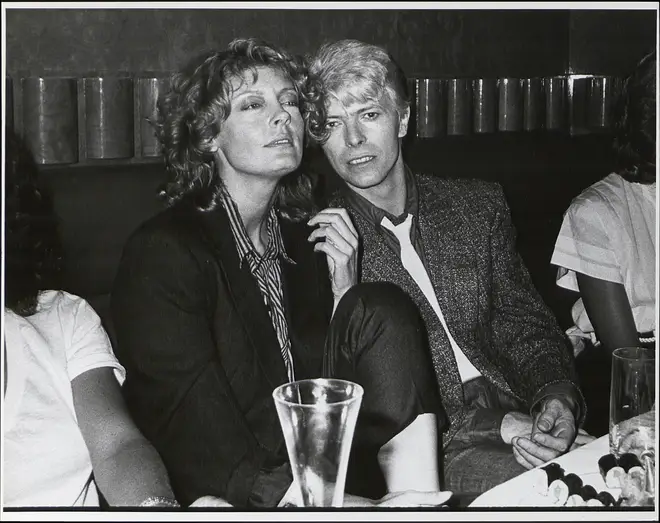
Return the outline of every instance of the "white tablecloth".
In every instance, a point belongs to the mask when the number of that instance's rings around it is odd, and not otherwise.
[[[551,461],[558,463],[564,470],[566,474],[573,473],[579,476],[585,484],[592,485],[598,492],[605,490],[617,495],[616,489],[608,489],[605,484],[599,472],[598,461],[601,457],[609,452],[609,437],[606,435]],[[546,506],[543,498],[532,492],[529,472],[526,472],[492,489],[478,497],[470,506],[475,507],[519,507],[523,506],[532,507]]]

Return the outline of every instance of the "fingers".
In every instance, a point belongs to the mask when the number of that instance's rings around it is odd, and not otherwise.
[[[534,468],[534,465],[531,463],[524,457],[523,456],[520,451],[517,447],[513,446],[512,449],[514,457],[518,463],[528,470]]]
[[[325,225],[319,227],[312,231],[308,238],[308,241],[315,241],[319,239],[325,239],[325,242],[336,248],[340,252],[348,256],[352,255],[357,250],[358,242],[357,238],[352,236],[349,238],[344,237],[335,227],[334,225]]]
[[[342,208],[327,208],[318,213],[308,221],[308,226],[323,225],[333,225],[338,232],[353,245],[357,249],[357,244],[358,234],[346,210]],[[355,239],[354,245],[350,240],[351,237]]]
[[[537,444],[537,446],[551,449],[560,454],[565,453],[569,448],[573,439],[571,432],[568,430],[560,432],[559,436],[554,436],[550,434],[538,433],[533,436],[533,442]]]
[[[393,492],[383,497],[376,505],[378,507],[409,507],[432,506],[438,506],[447,502],[453,494],[449,491],[435,491],[431,492],[409,491]]]
[[[579,432],[574,442],[574,443],[579,445],[580,446],[584,445],[596,440],[597,438],[594,437],[583,431]]]
[[[569,449],[571,451],[592,442],[597,439],[583,431],[579,433],[575,440]]]
[[[359,244],[358,235],[346,210],[329,208],[320,212],[308,221],[308,225],[317,226],[308,237],[308,241],[325,240],[314,244],[314,252],[321,252],[326,254],[332,285],[333,293],[336,299],[340,298],[346,291],[358,281],[357,268],[357,252]]]
[[[543,405],[542,411],[539,414],[536,419],[535,427],[540,431],[546,433],[551,431],[555,425],[560,413],[560,409],[557,403],[550,401],[546,401]]]
[[[526,438],[522,437],[512,439],[513,448],[519,452],[522,458],[534,466],[538,466],[557,457],[561,453],[545,446],[541,446]],[[565,448],[569,448],[567,444]]]

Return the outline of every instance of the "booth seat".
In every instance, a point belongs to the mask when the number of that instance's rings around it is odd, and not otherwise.
[[[570,326],[570,307],[576,298],[575,294],[558,288],[555,283],[556,269],[550,265],[550,259],[563,214],[573,197],[611,170],[610,138],[603,134],[576,136],[558,133],[497,133],[485,135],[457,136],[409,140],[405,145],[404,157],[412,169],[441,176],[483,179],[502,183],[517,231],[517,246],[543,299],[551,307],[563,328]],[[124,243],[134,228],[163,208],[156,196],[158,187],[164,180],[165,170],[161,162],[137,163],[112,161],[93,165],[80,164],[42,167],[42,177],[52,190],[65,250],[63,289],[86,298],[100,315],[107,330],[114,339],[109,309],[109,297]],[[336,180],[319,150],[310,154],[309,164],[327,180],[326,192],[332,189]]]

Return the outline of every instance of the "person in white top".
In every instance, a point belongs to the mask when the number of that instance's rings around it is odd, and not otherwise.
[[[656,315],[656,155],[656,51],[642,58],[633,74],[627,78],[615,108],[614,143],[618,166],[617,170],[589,187],[573,200],[565,213],[550,263],[558,266],[557,285],[581,294],[571,310],[574,324],[567,332],[573,344],[579,368],[584,367],[582,381],[589,411],[587,423],[595,423],[594,433],[607,433],[607,408],[611,351],[618,347],[635,346],[655,347]]]
[[[38,185],[36,168],[28,149],[8,129],[5,168],[6,218],[4,337],[3,342],[3,424],[2,506],[6,508],[65,507],[100,507],[99,491],[109,506],[178,507],[164,466],[157,452],[138,430],[129,415],[121,394],[120,385],[124,378],[124,370],[115,357],[98,315],[84,299],[66,292],[48,289],[56,277],[60,253],[56,220],[49,195]],[[212,502],[222,506],[222,499]],[[199,504],[209,504],[205,498]]]
[[[640,343],[640,333],[653,338],[655,329],[656,211],[656,60],[654,51],[643,59],[635,73],[627,79],[620,100],[619,117],[615,126],[615,147],[618,153],[619,170],[608,175],[588,188],[573,200],[565,214],[550,263],[558,266],[557,285],[578,292],[581,296],[571,311],[576,326],[568,331],[578,353],[584,346],[581,339],[587,339],[610,350],[618,347],[635,346]]]

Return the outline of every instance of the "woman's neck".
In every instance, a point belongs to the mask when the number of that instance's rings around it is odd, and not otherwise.
[[[259,183],[248,184],[242,179],[226,180],[225,184],[229,193],[237,206],[239,214],[246,230],[248,236],[255,248],[260,254],[264,253],[268,243],[268,236],[266,225],[270,211],[272,207],[277,186],[277,181],[271,184],[265,184],[261,179]]]

